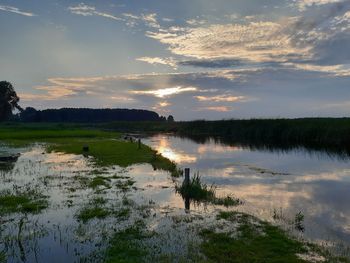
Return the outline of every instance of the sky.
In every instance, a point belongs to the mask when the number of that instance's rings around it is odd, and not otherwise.
[[[350,115],[350,0],[160,0],[104,0],[94,1],[50,0],[0,0],[0,80],[11,81],[20,97],[22,107],[34,107],[38,109],[69,107],[109,108],[136,108],[153,110],[164,116],[172,114],[176,120],[250,118],[345,117]]]

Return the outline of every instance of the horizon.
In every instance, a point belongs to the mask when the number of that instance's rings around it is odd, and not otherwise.
[[[232,2],[221,0],[213,2],[208,0],[180,1],[173,2],[169,1],[151,0],[146,2],[132,1],[32,1],[0,1],[0,32],[4,37],[1,42],[0,80],[7,80],[13,84],[23,107],[33,107],[37,109],[60,108],[119,108],[152,110],[163,116],[173,115],[177,121],[279,118],[291,118],[350,117],[350,56],[348,50],[350,42],[350,2],[342,0],[240,0]]]

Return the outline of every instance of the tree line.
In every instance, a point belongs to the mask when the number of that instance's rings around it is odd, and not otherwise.
[[[106,108],[102,109],[80,108],[69,108],[53,109],[37,110],[31,107],[24,109],[18,105],[20,100],[11,83],[6,81],[0,81],[0,121],[13,120],[25,122],[69,122],[82,123],[101,122],[124,121],[157,121],[161,122],[166,121],[173,122],[174,120],[173,116],[164,117],[153,111],[137,109],[114,109]],[[19,110],[17,114],[13,114],[15,109]]]

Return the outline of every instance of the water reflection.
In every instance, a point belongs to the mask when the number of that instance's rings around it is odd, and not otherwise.
[[[244,201],[244,205],[238,209],[258,216],[267,220],[273,220],[273,211],[281,208],[286,219],[293,220],[300,211],[304,216],[305,236],[313,240],[325,240],[340,241],[350,245],[350,207],[347,202],[350,198],[350,167],[349,158],[342,154],[330,153],[319,151],[312,151],[300,148],[251,146],[236,145],[228,140],[226,145],[223,139],[197,138],[183,138],[163,135],[159,135],[146,140],[149,145],[156,148],[162,154],[165,148],[182,156],[191,156],[191,159],[177,157],[181,167],[189,167],[194,172],[198,171],[205,183],[218,185],[217,194],[222,195],[233,194]],[[170,155],[166,155],[171,159],[177,161]],[[185,201],[185,207],[189,204]]]

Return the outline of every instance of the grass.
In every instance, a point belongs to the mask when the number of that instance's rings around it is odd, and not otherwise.
[[[231,196],[221,197],[217,197],[215,187],[214,185],[209,186],[201,181],[201,178],[197,172],[192,178],[188,184],[184,181],[180,186],[176,185],[175,188],[176,192],[180,194],[184,199],[188,198],[190,200],[198,203],[201,202],[208,202],[217,205],[222,205],[227,207],[232,206],[236,206],[242,203],[239,199]]]
[[[78,220],[83,222],[84,223],[96,218],[99,219],[103,219],[109,216],[113,216],[118,218],[127,219],[130,214],[130,208],[126,207],[123,207],[119,209],[104,206],[109,202],[105,198],[101,197],[95,197],[84,207],[77,212],[76,217]]]
[[[181,185],[182,186],[176,186],[176,190],[182,197],[199,202],[213,200],[215,197],[215,189],[213,185],[212,186],[208,186],[208,185],[201,182],[201,178],[198,173],[192,177],[192,178],[188,184],[184,181]]]
[[[110,246],[107,250],[106,255],[106,263],[125,263],[144,262],[144,258],[149,254],[148,250],[142,246],[142,240],[150,237],[150,233],[148,233],[143,230],[146,227],[142,221],[137,221],[133,226],[129,227],[122,231],[116,233],[110,242]]]
[[[109,185],[110,179],[102,176],[98,176],[94,178],[93,178],[89,184],[88,186],[91,188],[95,189],[101,186],[104,186],[106,188],[110,188],[110,183]]]
[[[92,219],[96,218],[101,219],[105,218],[110,215],[110,211],[104,208],[100,207],[86,207],[82,209],[81,209],[77,215],[77,219],[85,223]]]
[[[174,176],[178,176],[182,173],[177,168],[175,163],[157,153],[149,147],[145,145],[141,145],[141,149],[138,148],[138,144],[136,143],[119,140],[120,134],[116,132],[109,132],[96,129],[90,129],[79,126],[65,125],[46,125],[12,124],[5,125],[3,123],[0,127],[0,137],[2,142],[10,144],[14,146],[25,146],[29,144],[38,142],[47,143],[47,150],[75,154],[84,154],[93,157],[97,166],[105,166],[118,165],[122,167],[126,167],[134,164],[143,163],[149,163],[156,169],[169,171]],[[89,152],[82,151],[85,145],[89,146]]]
[[[329,255],[314,247],[291,238],[282,230],[277,227],[265,222],[261,221],[254,217],[249,215],[237,212],[232,212],[222,211],[217,215],[217,219],[223,219],[238,224],[236,236],[228,233],[216,233],[212,230],[206,229],[201,232],[204,241],[201,245],[201,249],[210,262],[289,262],[307,262],[296,255],[299,254],[307,254],[311,251],[316,252],[327,259],[326,262],[350,262],[344,258],[329,258]]]
[[[0,252],[0,263],[5,263],[6,261],[6,254],[4,252]]]
[[[247,215],[234,212],[220,212],[217,217],[219,219],[225,219],[239,224],[237,237],[232,237],[227,233],[216,233],[211,230],[204,230],[201,234],[204,239],[201,248],[203,253],[213,262],[305,262],[295,255],[299,253],[306,253],[307,251],[302,243],[291,239],[281,230],[274,226],[259,221],[259,227],[251,223],[250,220],[256,220]]]
[[[313,149],[322,150],[326,150],[330,152],[350,154],[350,118],[302,118],[298,119],[266,119],[232,120],[208,121],[203,120],[184,122],[175,122],[171,123],[165,122],[156,123],[152,122],[136,123],[117,122],[101,125],[118,131],[164,132],[170,132],[185,136],[190,137],[197,141],[201,142],[205,141],[207,136],[219,137],[224,138],[224,142],[229,143],[256,148],[279,148],[288,149],[302,146]]]
[[[18,193],[14,194],[7,191],[0,193],[0,215],[14,213],[33,213],[33,214],[41,212],[44,209],[48,207],[47,197],[40,194],[34,191],[30,191],[22,193]]]

